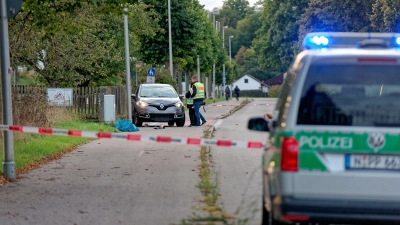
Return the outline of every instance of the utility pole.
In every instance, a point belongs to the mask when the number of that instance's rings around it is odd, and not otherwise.
[[[170,0],[168,0],[168,21],[169,37],[169,54],[170,62],[169,60],[170,69],[170,73],[172,77],[174,77],[173,70],[173,62],[172,45],[172,39],[171,22],[171,11]]]
[[[0,34],[1,38],[0,42],[1,60],[2,91],[3,109],[3,124],[7,126],[13,125],[12,104],[11,81],[11,74],[9,44],[8,22],[7,7],[6,0],[0,0]],[[3,170],[4,175],[8,178],[14,180],[16,179],[15,166],[14,158],[14,154],[13,133],[10,131],[3,131],[3,149],[4,153]]]
[[[223,65],[223,88],[225,88],[226,75],[225,74],[225,62]],[[224,40],[225,41],[224,35],[224,31],[227,27],[228,29],[228,26],[224,26],[223,29],[223,48],[225,52]]]
[[[213,93],[212,96],[215,104],[215,62],[213,65],[213,80],[212,89]]]
[[[128,109],[127,110],[127,120],[131,122],[132,122],[132,116],[131,97],[131,85],[130,68],[130,64],[129,47],[129,43],[128,24],[128,9],[126,8],[124,8],[124,26],[125,46],[125,53],[126,73],[126,82],[127,102]]]
[[[220,13],[218,8],[214,8],[212,13],[213,15],[213,23],[214,27],[216,30],[217,33],[218,31],[218,25],[217,27],[218,21],[215,20],[215,15],[219,15],[219,13]],[[215,71],[216,73],[215,68],[215,62],[214,60],[213,69],[213,76],[212,80],[213,78],[212,89],[212,97],[215,104]]]

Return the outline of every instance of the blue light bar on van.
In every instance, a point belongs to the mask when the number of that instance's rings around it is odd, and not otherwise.
[[[328,45],[329,41],[329,39],[327,37],[323,36],[314,36],[311,38],[311,42],[317,45],[326,46]]]
[[[303,49],[315,49],[338,48],[400,48],[400,33],[371,33],[339,32],[316,32],[307,34],[303,41]]]

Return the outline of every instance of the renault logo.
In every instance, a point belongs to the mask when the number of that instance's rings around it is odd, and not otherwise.
[[[370,133],[368,137],[368,141],[367,141],[369,146],[375,150],[376,153],[379,149],[381,149],[385,144],[385,137],[382,133],[374,132],[372,133]]]
[[[164,104],[161,103],[160,105],[160,109],[164,109]]]

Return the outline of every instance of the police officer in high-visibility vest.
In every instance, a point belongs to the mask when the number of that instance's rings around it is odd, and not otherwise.
[[[192,80],[193,86],[192,84],[191,98],[193,98],[194,104],[194,108],[196,116],[196,126],[198,126],[202,125],[206,123],[206,120],[200,112],[200,109],[204,102],[205,96],[205,91],[204,86],[202,83],[198,82],[197,77],[195,74],[193,77],[192,75]],[[200,124],[200,120],[202,121]]]
[[[194,101],[192,97],[191,99],[192,87],[193,83],[191,83],[189,87],[189,91],[187,91],[185,95],[186,99],[186,105],[188,109],[189,113],[190,123],[189,127],[196,126],[197,124],[196,116],[194,108]]]

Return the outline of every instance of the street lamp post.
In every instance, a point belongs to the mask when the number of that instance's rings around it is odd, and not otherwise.
[[[218,21],[215,20],[215,15],[218,15],[219,14],[219,10],[218,8],[214,8],[212,12],[213,16],[213,23],[214,27],[216,30],[216,32],[218,32],[218,28],[217,23]],[[213,78],[212,89],[212,97],[215,104],[215,63],[214,61],[213,68],[213,76],[212,80]]]
[[[1,84],[2,99],[3,124],[6,125],[13,125],[12,105],[11,90],[11,73],[9,45],[8,21],[7,14],[8,10],[6,1],[2,0],[0,3],[0,16],[0,52],[1,58],[0,62],[2,83]],[[7,178],[14,180],[16,179],[16,174],[14,156],[14,142],[13,135],[12,131],[3,131],[3,173]]]
[[[224,26],[223,29],[223,49],[225,49],[224,42],[225,41],[224,34],[224,30],[228,28],[228,26]]]
[[[223,87],[225,87],[226,76],[225,73],[225,64],[223,64]],[[225,42],[224,34],[224,30],[228,28],[228,26],[224,26],[222,31],[223,35],[223,48],[225,52],[224,40]]]
[[[172,41],[171,24],[171,11],[170,0],[168,0],[168,21],[169,37],[169,55],[170,61],[169,59],[170,71],[171,77],[173,77],[173,63],[172,46]]]
[[[232,60],[231,53],[231,39],[235,37],[234,36],[230,36],[229,39],[229,49],[230,63],[231,65],[231,58]]]
[[[213,78],[212,91],[213,93],[212,92],[212,97],[215,104],[215,62],[213,65]]]
[[[128,9],[126,8],[124,8],[124,14],[125,12],[124,19],[124,26],[125,46],[125,52],[126,72],[126,82],[127,102],[127,120],[131,122],[132,122],[131,94],[131,86],[130,67],[129,47],[128,22]]]

